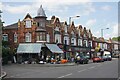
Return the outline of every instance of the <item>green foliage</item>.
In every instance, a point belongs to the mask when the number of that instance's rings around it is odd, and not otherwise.
[[[9,60],[10,61],[13,61],[13,57],[14,51],[8,47],[7,48],[3,47],[2,48],[2,58],[3,64],[7,64]]]
[[[113,37],[112,40],[116,41],[120,41],[120,36],[118,37]]]
[[[6,47],[10,44],[9,43],[8,41],[2,41],[2,46]]]

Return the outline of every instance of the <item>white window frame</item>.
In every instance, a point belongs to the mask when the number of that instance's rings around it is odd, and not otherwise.
[[[29,32],[25,34],[25,41],[27,42],[31,42],[31,37],[32,39],[31,34],[31,32],[30,34]]]
[[[82,39],[78,39],[78,46],[82,46]]]
[[[65,43],[65,39],[67,41],[66,44],[67,45],[69,45],[69,37],[68,36],[64,36],[64,45]]]
[[[65,26],[65,31],[67,34],[67,26]]]
[[[15,31],[14,37],[14,41],[16,44],[18,40],[17,37],[18,37],[16,32]]]
[[[61,43],[61,35],[59,34],[55,34],[55,43],[58,39],[58,42],[56,43]]]
[[[48,43],[49,41],[50,43],[50,34],[49,35],[48,33],[46,37],[48,38],[46,38]]]
[[[86,48],[87,46],[88,48],[88,41],[86,40],[84,40]]]
[[[8,41],[8,34],[3,34],[3,35],[2,38],[3,36],[3,41]]]
[[[55,31],[60,31],[58,26],[57,28],[56,26]]]
[[[31,20],[27,20],[25,21],[26,25],[26,28],[31,28],[32,24]]]

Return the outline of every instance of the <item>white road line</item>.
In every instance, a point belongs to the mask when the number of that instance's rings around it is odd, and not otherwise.
[[[86,70],[88,69],[84,69],[79,71],[77,72],[81,72]]]
[[[93,66],[87,69],[92,69],[96,67],[97,66]]]
[[[61,78],[72,75],[72,73],[68,74],[57,78]]]

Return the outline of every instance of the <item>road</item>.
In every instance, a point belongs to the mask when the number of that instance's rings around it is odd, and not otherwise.
[[[27,65],[21,64],[23,65],[19,64],[9,65],[3,66],[4,71],[8,72],[7,73],[6,79],[7,78],[117,78],[118,76],[118,59],[113,59],[112,61],[108,61],[99,63],[94,63],[84,64],[84,65],[82,64],[73,66],[69,66],[53,67],[40,67],[40,64],[32,65]]]

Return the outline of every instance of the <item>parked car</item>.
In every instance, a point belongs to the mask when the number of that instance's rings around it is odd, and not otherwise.
[[[120,58],[120,53],[114,53],[113,56],[113,58]]]
[[[88,64],[89,60],[86,56],[80,56],[78,55],[75,60],[75,63],[84,64]]]
[[[104,62],[104,59],[102,57],[98,56],[99,57],[94,57],[92,58],[93,62]]]
[[[110,54],[107,54],[103,56],[103,60],[106,61],[111,61],[112,59],[112,58]]]

